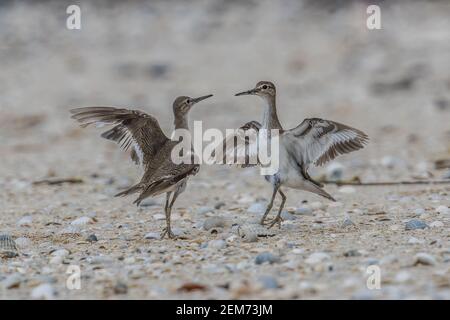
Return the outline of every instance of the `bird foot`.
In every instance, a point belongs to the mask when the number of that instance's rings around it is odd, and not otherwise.
[[[283,218],[282,218],[279,216],[275,217],[269,224],[268,229],[272,228],[274,225],[278,224],[278,226],[281,230],[281,222],[283,222]]]
[[[167,235],[169,239],[177,240],[175,239],[179,238],[173,233],[171,229],[166,227],[166,228],[163,229],[161,233],[160,238],[162,239]]]

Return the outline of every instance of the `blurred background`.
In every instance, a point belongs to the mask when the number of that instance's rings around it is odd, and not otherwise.
[[[286,290],[276,296],[269,290],[256,297],[350,297],[366,284],[365,260],[374,257],[387,263],[382,276],[397,282],[401,290],[382,290],[383,298],[449,297],[448,258],[434,267],[438,278],[432,281],[431,267],[415,268],[412,276],[398,275],[418,250],[427,250],[438,257],[440,248],[448,248],[448,219],[434,212],[448,211],[448,187],[416,186],[337,189],[334,185],[326,189],[341,202],[334,206],[314,195],[289,189],[286,208],[294,213],[307,200],[324,202],[316,216],[301,216],[294,225],[286,223],[280,231],[280,238],[263,238],[256,244],[241,243],[230,245],[229,254],[204,254],[198,243],[206,243],[215,236],[201,229],[206,212],[227,217],[234,223],[239,219],[253,219],[251,208],[270,196],[271,190],[255,169],[242,170],[219,166],[204,166],[177,202],[172,216],[176,227],[188,232],[193,240],[185,242],[157,242],[160,253],[151,252],[155,240],[143,239],[146,232],[160,232],[161,197],[141,208],[131,205],[133,198],[112,198],[117,191],[129,186],[140,178],[138,169],[116,145],[99,137],[101,129],[81,129],[70,117],[68,110],[74,107],[106,105],[139,109],[154,115],[168,136],[173,128],[172,102],[179,95],[198,96],[213,93],[214,97],[194,106],[190,120],[203,120],[203,128],[235,128],[251,120],[262,121],[262,102],[257,97],[234,97],[235,93],[252,88],[260,80],[270,80],[277,85],[279,118],[286,129],[296,126],[305,118],[318,117],[338,121],[365,131],[372,139],[365,149],[339,158],[328,167],[313,170],[311,175],[343,179],[358,177],[363,181],[391,181],[421,179],[450,179],[450,68],[450,4],[449,0],[419,1],[258,0],[248,1],[201,0],[187,1],[0,1],[0,227],[28,245],[28,256],[19,261],[30,274],[17,297],[30,297],[26,288],[48,281],[45,274],[57,277],[60,297],[108,297],[115,291],[103,283],[105,275],[97,282],[97,263],[108,265],[103,256],[108,253],[114,266],[109,269],[113,285],[118,278],[128,279],[132,297],[175,298],[176,287],[192,279],[217,286],[203,297],[216,298],[226,290],[222,283],[252,279],[252,272],[279,273]],[[330,251],[336,263],[335,271],[320,279],[300,262],[298,266],[277,264],[255,268],[254,255],[265,248],[286,248],[286,241],[304,250],[283,258],[289,263],[314,251]],[[49,266],[48,255],[62,246],[71,251],[70,262],[80,264],[92,279],[82,283],[86,290],[70,291],[63,289],[66,273],[59,264]],[[416,216],[414,212],[427,222],[442,226],[417,235],[423,243],[402,231],[406,220]],[[67,7],[73,3],[81,7],[81,30],[66,29]],[[369,30],[366,26],[368,4],[378,4],[381,9],[381,30]],[[32,183],[40,179],[80,177],[82,183],[59,186]],[[74,224],[79,216],[93,217],[84,234],[80,236]],[[339,222],[349,213],[359,227],[343,231]],[[361,257],[348,259],[342,253],[355,246],[364,249]],[[12,258],[9,266],[0,264],[0,274],[17,272]],[[94,231],[100,240],[96,245],[81,241]],[[242,272],[222,270],[227,263],[242,266]],[[140,266],[144,275],[130,276]],[[148,286],[149,278],[158,283],[158,288]],[[393,251],[400,260],[389,259]],[[239,286],[237,294],[224,297],[241,297]],[[3,298],[13,297],[11,290]],[[123,285],[116,291],[123,294]]]

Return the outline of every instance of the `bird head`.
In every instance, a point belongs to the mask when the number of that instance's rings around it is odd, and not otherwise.
[[[272,82],[266,81],[259,81],[254,88],[249,90],[245,91],[235,94],[235,96],[248,95],[256,95],[261,97],[265,99],[275,97],[276,93],[276,89],[274,84]]]
[[[211,97],[213,96],[211,93],[210,95],[200,96],[202,97],[193,98],[186,96],[180,96],[176,98],[173,104],[173,110],[176,115],[186,115],[190,110],[193,105],[201,101]]]

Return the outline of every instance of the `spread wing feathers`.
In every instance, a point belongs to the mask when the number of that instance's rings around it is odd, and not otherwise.
[[[146,165],[151,161],[162,146],[169,140],[164,134],[159,125],[158,121],[152,116],[143,112],[136,110],[121,109],[112,107],[87,107],[83,108],[78,108],[70,110],[72,114],[72,118],[80,122],[82,127],[85,127],[94,124],[98,126],[107,125],[115,125],[113,128],[100,135],[104,138],[117,142],[123,150],[127,150],[132,146],[131,155],[132,160],[136,163]]]
[[[235,165],[239,167],[249,167],[259,165],[258,152],[258,134],[261,124],[256,121],[251,121],[242,126],[233,133],[228,135],[223,139],[222,144],[217,147],[211,154],[211,158],[214,159],[215,163]]]
[[[298,157],[301,163],[307,166],[312,163],[318,167],[333,159],[339,155],[349,153],[363,148],[368,142],[369,138],[365,133],[357,129],[336,122],[315,118],[310,119],[305,119],[300,125],[295,128],[288,130],[283,133],[284,138],[286,138],[288,142],[286,147]]]

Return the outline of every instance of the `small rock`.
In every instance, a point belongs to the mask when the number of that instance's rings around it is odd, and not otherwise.
[[[424,214],[425,214],[426,211],[422,208],[416,208],[414,211],[414,213],[416,216],[420,216]]]
[[[197,209],[196,213],[200,215],[205,215],[207,213],[213,212],[214,210],[213,208],[209,207],[201,207]]]
[[[158,213],[156,214],[154,214],[153,217],[154,219],[159,221],[161,220],[165,220],[166,218],[164,214]]]
[[[2,288],[11,289],[19,287],[22,281],[23,281],[23,277],[20,274],[16,273],[6,277],[1,283]]]
[[[361,256],[361,254],[358,250],[354,249],[350,250],[349,250],[343,253],[345,254],[342,254],[346,257],[354,257]]]
[[[54,299],[55,295],[55,292],[53,288],[50,284],[46,283],[44,283],[34,288],[31,292],[31,298],[34,299],[42,299],[49,300]]]
[[[281,218],[286,221],[291,221],[296,219],[296,217],[288,212],[284,210],[283,210],[281,214]]]
[[[203,224],[203,229],[207,231],[213,228],[222,227],[222,228],[225,227],[226,223],[226,220],[222,217],[210,217],[205,220]]]
[[[326,171],[326,175],[328,180],[337,181],[342,179],[343,177],[344,170],[344,166],[338,162],[333,162],[327,166]]]
[[[431,255],[426,253],[419,253],[414,256],[415,260],[414,265],[422,264],[423,265],[428,265],[432,266],[437,264],[437,262],[435,258]]]
[[[57,256],[62,257],[63,257],[67,256],[69,253],[69,251],[65,249],[59,249],[54,251],[50,254],[55,257]]]
[[[217,249],[222,249],[226,247],[227,245],[226,241],[222,240],[210,240],[208,244],[208,248]]]
[[[17,246],[18,247],[22,249],[29,247],[31,244],[31,242],[29,238],[24,237],[20,237],[16,239],[15,242]]]
[[[413,219],[407,222],[406,222],[405,226],[405,230],[411,230],[424,229],[428,227],[428,225],[424,222],[420,220],[416,219]]]
[[[324,210],[326,207],[326,205],[321,202],[318,201],[310,203],[310,206],[312,210]]]
[[[436,212],[443,215],[447,215],[450,214],[450,210],[447,206],[441,205],[436,208]]]
[[[269,275],[262,275],[264,276],[260,276],[258,279],[262,286],[266,289],[276,289],[280,287],[279,283],[278,283],[277,279]]]
[[[161,234],[156,232],[149,232],[151,233],[147,233],[144,237],[144,239],[148,239],[152,240],[157,239],[157,240],[161,239]]]
[[[341,227],[344,228],[351,226],[355,226],[354,222],[349,218],[347,216],[347,219],[346,217],[342,223]]]
[[[406,271],[401,271],[397,273],[394,279],[396,283],[403,283],[407,282],[412,279],[412,277],[410,273]]]
[[[49,260],[49,264],[54,265],[59,265],[63,263],[64,259],[64,257],[60,256],[55,256],[53,257]]]
[[[350,186],[342,186],[344,187],[340,187],[338,191],[342,193],[348,194],[355,193],[356,191],[356,189],[354,187]]]
[[[411,244],[423,244],[424,242],[424,240],[421,240],[414,237],[410,237],[408,240],[408,243]]]
[[[114,293],[117,294],[127,294],[128,290],[128,286],[124,283],[122,282],[118,282],[114,287]]]
[[[381,159],[381,165],[389,169],[392,169],[403,164],[403,161],[398,158],[391,156],[386,156]]]
[[[305,261],[307,264],[314,265],[322,262],[327,261],[331,259],[329,255],[327,253],[321,252],[314,252],[316,253],[312,253]]]
[[[93,223],[93,219],[89,217],[85,216],[81,217],[80,217],[71,222],[71,225],[74,226],[78,227]]]
[[[261,202],[256,202],[254,203],[248,207],[247,212],[251,213],[255,213],[260,214],[264,213],[266,209],[266,204]]]
[[[446,171],[442,177],[444,179],[450,179],[450,170],[447,171],[447,173]]]
[[[17,223],[17,225],[20,227],[30,227],[32,225],[33,219],[31,216],[23,216]]]
[[[304,205],[297,208],[296,207],[295,214],[302,215],[306,215],[311,216],[313,215],[313,211],[311,207],[306,205]]]
[[[276,263],[280,261],[280,258],[269,252],[264,252],[259,254],[258,254],[255,259],[255,263],[258,265],[262,264],[267,262],[267,263],[271,264]]]
[[[432,228],[440,228],[444,226],[444,223],[440,221],[435,221],[429,224],[431,225],[428,225]]]
[[[219,202],[215,204],[214,208],[216,209],[220,209],[226,205],[226,203],[224,202]]]
[[[92,234],[88,236],[86,240],[89,242],[97,242],[98,240],[97,236],[94,234]]]

